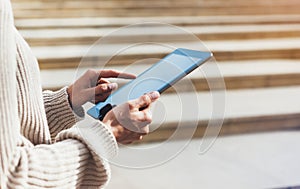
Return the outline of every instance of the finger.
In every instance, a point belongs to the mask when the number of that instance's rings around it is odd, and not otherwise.
[[[108,93],[112,93],[110,92],[117,88],[117,84],[115,83],[110,83],[108,84],[102,84],[98,85],[95,87],[86,89],[85,92],[85,96],[88,96],[89,100],[94,100],[96,96],[101,95]]]
[[[150,133],[149,124],[145,126],[140,129],[140,133],[139,134],[143,136],[144,135],[146,135]]]
[[[152,121],[152,114],[151,114],[150,110],[146,110],[148,111],[140,111],[135,113],[136,119],[138,122],[144,122],[146,124],[150,124]]]
[[[139,98],[132,101],[131,103],[134,107],[139,109],[142,108],[146,108],[153,102],[159,98],[160,94],[156,91],[149,93],[144,95]]]
[[[111,93],[104,93],[103,95],[99,95],[95,96],[94,103],[103,102],[106,100]]]
[[[128,145],[133,143],[133,141],[125,141],[120,143],[124,144],[122,145]]]
[[[98,80],[97,85],[102,84],[109,83],[111,82],[106,79],[102,78]]]
[[[127,137],[128,136],[131,134],[131,131],[130,131],[123,127],[123,126],[120,125],[116,127],[115,126],[117,133],[118,140],[119,139],[125,140]]]
[[[106,84],[102,84],[98,85],[95,87],[94,86],[95,92],[95,96],[102,95],[106,93],[110,93],[114,90],[117,89],[118,86],[117,83],[110,83]]]
[[[139,141],[143,139],[143,136],[139,136],[139,137],[133,140],[127,140],[120,142],[124,145],[128,145],[131,144],[136,141]]]
[[[123,144],[129,144],[138,139],[136,138],[138,137],[132,137],[132,135],[125,135],[127,136],[122,136],[117,139],[117,141]]]
[[[135,75],[130,73],[122,72],[115,70],[100,70],[99,73],[99,78],[116,78],[131,79],[135,79],[136,77]]]
[[[138,134],[137,134],[133,133],[135,134],[130,135],[125,139],[120,142],[123,144],[130,144],[135,141],[141,140],[142,139],[142,135]]]

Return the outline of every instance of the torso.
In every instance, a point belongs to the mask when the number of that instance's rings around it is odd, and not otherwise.
[[[19,114],[21,129],[20,127],[21,134],[32,142],[33,144],[50,143],[50,136],[48,127],[43,103],[42,92],[41,84],[40,79],[38,63],[29,46],[19,34],[17,34],[16,37],[18,53],[17,58],[17,74],[16,72],[17,81],[18,110]]]

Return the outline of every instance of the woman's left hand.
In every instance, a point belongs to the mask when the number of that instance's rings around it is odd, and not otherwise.
[[[103,78],[117,78],[130,79],[134,79],[137,77],[134,75],[129,73],[125,73],[114,70],[96,70],[90,69],[71,85],[68,87],[67,91],[69,96],[70,104],[74,110],[81,107],[84,104],[89,101],[91,101],[94,103],[105,101],[107,97],[111,94],[111,92],[117,88],[117,83],[111,83]]]

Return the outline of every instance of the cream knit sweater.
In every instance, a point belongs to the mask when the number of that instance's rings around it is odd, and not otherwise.
[[[117,150],[117,144],[111,130],[99,121],[86,121],[85,129],[86,133],[93,133],[97,141],[97,145],[88,136],[82,137],[78,126],[72,126],[83,116],[77,116],[70,107],[66,90],[66,87],[56,92],[47,91],[42,93],[40,81],[38,64],[29,47],[16,30],[14,26],[11,5],[9,0],[0,0],[0,118],[0,189],[10,188],[14,189],[23,188],[57,188],[61,189],[84,188],[100,188],[105,186],[110,176],[110,171],[109,166],[103,157],[110,158],[116,154]]]

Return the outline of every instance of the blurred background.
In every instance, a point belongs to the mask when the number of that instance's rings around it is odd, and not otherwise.
[[[103,57],[109,56],[109,51],[98,54],[98,58],[89,57],[89,64],[80,64],[81,59],[94,42],[123,26],[145,22],[159,22],[178,26],[198,37],[214,53],[221,75],[217,76],[213,74],[209,77],[213,79],[224,79],[226,90],[224,121],[219,136],[211,148],[204,154],[199,154],[199,147],[208,124],[211,112],[205,103],[211,99],[211,91],[207,85],[203,72],[195,72],[189,79],[193,84],[196,91],[185,90],[184,82],[176,85],[186,95],[198,95],[202,116],[183,118],[176,114],[180,108],[175,102],[175,90],[170,89],[163,96],[161,101],[169,118],[164,120],[163,124],[142,141],[132,146],[144,149],[163,144],[167,150],[180,146],[186,146],[183,150],[179,150],[177,155],[161,165],[150,168],[136,169],[116,163],[112,165],[112,179],[107,188],[179,188],[273,188],[290,187],[300,185],[300,99],[300,0],[183,0],[55,0],[12,0],[16,26],[31,47],[39,62],[43,89],[56,90],[73,82],[78,67],[82,70],[88,69]],[[144,27],[138,27],[119,34],[107,42],[107,49],[123,45],[144,41],[159,41],[175,44],[182,47],[189,47],[193,42],[189,38],[175,32],[166,32],[156,24],[151,24]],[[159,59],[165,56],[169,51],[160,51],[155,47],[145,47],[125,53],[109,61],[104,67],[122,70],[129,70],[137,74],[148,67],[152,62],[133,63],[142,59]],[[141,153],[137,156],[125,147],[120,148],[121,157],[143,159],[147,161],[164,153],[151,155]],[[178,122],[183,123],[182,137],[171,142],[163,143],[177,130]],[[184,129],[189,132],[189,124],[196,121],[197,125],[192,140],[186,138]]]

